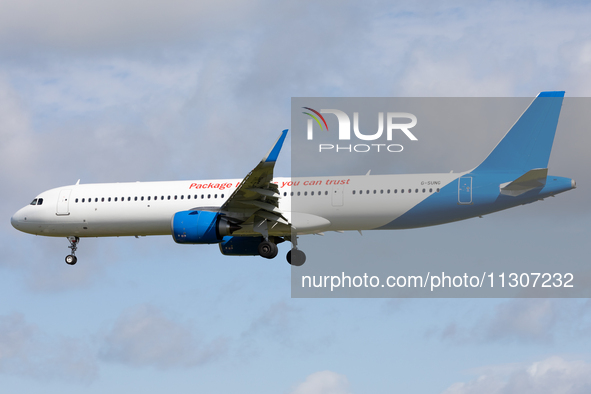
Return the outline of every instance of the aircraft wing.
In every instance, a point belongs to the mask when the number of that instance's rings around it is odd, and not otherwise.
[[[234,218],[243,222],[256,219],[258,217],[274,222],[289,224],[287,220],[278,208],[280,195],[277,184],[272,183],[274,166],[288,132],[286,128],[282,133],[272,148],[256,167],[248,174],[245,177],[238,187],[221,207],[220,212],[231,218]]]

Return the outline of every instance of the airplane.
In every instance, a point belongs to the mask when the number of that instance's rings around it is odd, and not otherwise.
[[[171,235],[178,244],[218,244],[222,254],[232,256],[261,256],[268,259],[276,257],[279,243],[289,241],[293,245],[286,257],[288,262],[295,266],[303,265],[307,257],[297,246],[298,235],[348,231],[406,229],[437,225],[476,217],[540,200],[576,188],[575,181],[568,178],[548,175],[548,164],[565,91],[540,92],[483,162],[471,170],[457,173],[376,175],[326,177],[274,178],[273,170],[288,131],[284,130],[267,155],[242,179],[195,180],[189,181],[81,184],[58,187],[38,194],[30,204],[17,211],[11,218],[11,225],[22,232],[44,236],[67,237],[71,251],[65,259],[67,264],[74,265],[77,261],[76,252],[81,238],[94,237]]]

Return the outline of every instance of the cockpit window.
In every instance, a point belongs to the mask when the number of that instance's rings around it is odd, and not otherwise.
[[[37,201],[39,200],[35,199],[29,204],[32,205],[37,205]]]
[[[43,203],[43,198],[39,198],[37,202],[37,205],[42,205]]]

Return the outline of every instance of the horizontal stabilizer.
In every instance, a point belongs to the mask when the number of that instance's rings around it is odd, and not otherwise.
[[[548,170],[547,168],[543,168],[539,169],[534,169],[529,171],[512,182],[504,183],[500,185],[500,190],[501,194],[515,197],[537,188],[541,188],[545,186]]]

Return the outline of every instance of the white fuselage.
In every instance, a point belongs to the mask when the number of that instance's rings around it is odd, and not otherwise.
[[[22,231],[33,234],[49,236],[74,236],[83,237],[171,235],[171,220],[175,213],[188,210],[220,208],[240,183],[241,179],[220,180],[91,184],[78,184],[51,189],[38,195],[35,200],[43,199],[42,205],[27,205],[12,216],[12,225]],[[394,220],[449,183],[458,178],[461,174],[415,174],[411,175],[388,175],[293,178],[273,178],[280,194],[279,208],[293,225],[298,233],[376,229]],[[268,232],[272,235],[287,235],[292,230],[287,226],[279,224]],[[253,235],[252,226],[245,226],[234,235]]]

